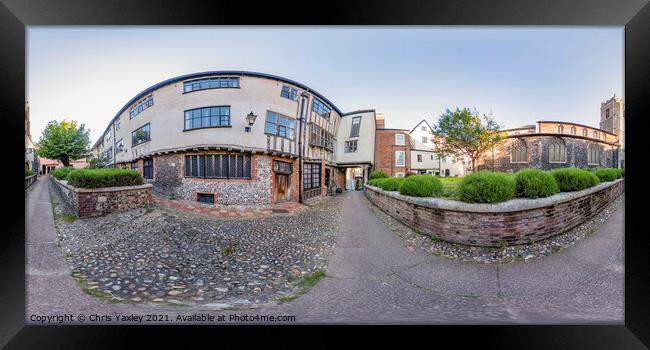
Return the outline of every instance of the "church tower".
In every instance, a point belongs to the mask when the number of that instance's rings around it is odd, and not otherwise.
[[[624,161],[625,138],[624,121],[624,101],[619,97],[615,95],[607,101],[601,103],[601,108],[600,129],[616,134],[620,149],[619,148],[618,161],[619,167],[624,167]]]

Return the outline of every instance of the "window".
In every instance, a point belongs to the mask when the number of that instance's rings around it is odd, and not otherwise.
[[[153,179],[153,160],[152,158],[148,158],[143,161],[143,177],[146,179]]]
[[[598,145],[594,144],[590,144],[587,149],[588,153],[587,154],[588,164],[600,164],[600,148]]]
[[[325,102],[323,102],[318,99],[314,98],[312,105],[312,111],[317,113],[319,115],[324,118],[329,119],[331,111],[332,110],[323,103]]]
[[[150,141],[150,124],[148,123],[133,132],[132,133],[132,146],[135,146],[142,143]]]
[[[417,154],[417,162],[422,162],[422,156],[421,154]]]
[[[398,145],[405,145],[405,138],[404,134],[395,134],[395,144]]]
[[[138,167],[137,162],[134,162],[130,164],[130,169],[136,171],[138,171]]]
[[[433,155],[430,156],[432,161],[433,159],[434,161],[434,156]]]
[[[206,107],[188,110],[184,111],[184,130],[213,127],[225,127],[230,126],[230,106],[212,106],[210,107]]]
[[[116,132],[118,130],[120,130],[121,124],[119,120],[118,121],[117,120],[115,124],[115,128]]]
[[[559,139],[553,139],[549,145],[549,162],[556,163],[566,163],[566,150],[565,145],[563,141]]]
[[[142,112],[146,109],[150,107],[154,104],[152,95],[150,95],[145,98],[141,100],[130,109],[129,112],[130,118],[133,118]]]
[[[275,173],[287,174],[291,174],[293,171],[292,167],[292,163],[274,160],[273,163],[273,169]]]
[[[398,166],[405,166],[405,152],[403,151],[396,151],[395,154],[395,158],[396,162],[395,165]]]
[[[404,177],[404,173],[402,172],[396,172],[395,175],[395,177],[399,178],[400,177]]]
[[[124,148],[123,141],[121,138],[116,144],[116,153],[121,153],[119,152],[125,151]]]
[[[571,130],[571,134],[574,135],[576,135],[576,127],[574,126],[572,126],[570,130]]]
[[[562,125],[558,125],[557,128],[557,133],[563,134],[563,127]]]
[[[205,203],[214,204],[214,194],[206,193],[197,193],[197,202]]]
[[[360,125],[361,116],[357,116],[352,118],[352,123],[350,137],[359,137]]]
[[[594,130],[593,133],[593,138],[598,139],[599,135],[598,132]]]
[[[324,129],[314,124],[311,124],[312,129],[311,140],[311,146],[317,146],[326,148],[330,150],[334,150],[334,138],[333,134],[329,133]]]
[[[606,119],[609,119],[610,115],[610,109],[606,109]]]
[[[217,78],[209,78],[190,81],[184,83],[184,93],[186,93],[200,90],[222,88],[240,88],[240,77],[219,77]]]
[[[525,141],[521,140],[516,140],[513,144],[511,150],[511,162],[514,163],[525,163],[528,161],[527,152],[527,147]]]
[[[304,182],[304,186],[303,186],[305,190],[321,187],[321,163],[304,163],[303,174]]]
[[[421,126],[421,130],[423,131],[427,131],[427,127],[425,126]]]
[[[282,97],[284,97],[293,101],[297,101],[297,90],[286,85],[282,87],[281,96]]]
[[[247,154],[208,154],[206,155],[189,155],[185,156],[185,177],[213,178],[230,179],[251,179],[251,156]]]
[[[587,129],[585,129],[583,128],[582,132],[582,136],[587,137],[588,137],[588,133]]]
[[[265,126],[265,133],[268,134],[275,135],[293,140],[295,132],[295,119],[269,111],[267,111]]]
[[[345,153],[352,153],[357,152],[357,147],[358,141],[356,140],[352,140],[350,141],[346,141],[345,144]]]
[[[422,139],[422,143],[428,143],[428,138],[425,136],[423,136]]]

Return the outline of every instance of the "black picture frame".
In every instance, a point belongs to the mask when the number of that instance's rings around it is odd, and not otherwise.
[[[345,328],[346,332],[362,344],[397,342],[404,346],[417,339],[442,347],[450,339],[456,346],[473,342],[481,347],[520,348],[558,348],[621,349],[644,348],[650,344],[650,299],[648,239],[643,221],[646,207],[643,202],[648,191],[642,180],[641,141],[645,135],[650,87],[650,7],[647,0],[622,1],[608,0],[570,0],[524,1],[520,0],[376,1],[328,1],[316,6],[304,3],[263,2],[255,5],[247,1],[214,1],[210,2],[131,0],[106,1],[88,0],[2,0],[0,7],[0,74],[2,85],[0,96],[0,113],[5,123],[4,142],[6,159],[3,226],[0,274],[4,282],[0,288],[1,318],[0,343],[8,348],[111,348],[131,346],[134,337],[153,343],[157,340],[169,346],[175,343],[185,344],[199,332],[207,332],[221,347],[232,341],[245,347],[255,341],[270,347],[291,345],[297,335],[310,334],[311,342],[297,341],[296,345],[315,347],[335,346],[351,343],[330,335],[342,328],[304,327],[268,327],[248,326],[234,334],[235,328],[165,326],[162,334],[152,335],[159,327],[111,326],[28,326],[24,325],[25,299],[25,234],[24,209],[19,207],[21,192],[11,184],[20,182],[22,137],[26,74],[26,25],[249,25],[260,24],[291,25],[534,25],[554,26],[575,25],[625,26],[625,86],[627,146],[626,153],[625,276],[625,325],[507,326],[448,326],[397,328],[407,334],[396,335],[380,326]],[[183,336],[175,335],[179,331],[188,332]]]

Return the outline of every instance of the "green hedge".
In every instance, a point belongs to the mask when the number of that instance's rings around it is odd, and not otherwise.
[[[398,191],[405,180],[405,178],[383,178],[381,179],[377,179],[376,186],[379,187],[384,190],[389,191]]]
[[[592,172],[576,168],[561,168],[551,171],[560,189],[562,192],[583,190],[587,188],[592,187],[599,184],[600,182],[599,178]]]
[[[458,190],[458,196],[462,201],[472,203],[495,203],[505,201],[514,198],[516,191],[516,184],[513,176],[498,172],[480,171],[471,174],[465,177],[460,184]]]
[[[388,178],[389,177],[385,172],[381,171],[372,171],[369,176],[369,181],[372,180],[384,178]]]
[[[143,177],[135,170],[119,169],[76,169],[67,174],[67,180],[70,185],[75,187],[92,189],[93,188],[128,186],[142,185],[144,181]]]
[[[28,169],[26,169],[25,172],[25,177],[28,177],[34,175],[34,172],[32,170]]]
[[[559,192],[560,189],[554,177],[550,173],[537,169],[522,169],[515,174],[516,190],[516,197],[535,198],[540,198],[549,196]]]
[[[428,174],[424,174],[420,175],[413,175],[406,178],[399,189],[400,194],[405,195],[419,197],[431,197],[438,196],[442,193],[443,186],[440,180],[433,176]]]
[[[594,174],[599,178],[601,182],[604,182],[613,181],[622,177],[621,169],[613,168],[598,168],[593,170],[593,174]]]
[[[59,180],[66,180],[70,172],[74,170],[74,168],[72,167],[66,167],[62,168],[56,169],[50,173],[50,175]]]

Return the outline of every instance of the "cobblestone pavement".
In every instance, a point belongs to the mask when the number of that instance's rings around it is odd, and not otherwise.
[[[84,293],[75,283],[60,255],[57,261],[56,250],[42,256],[28,246],[28,313],[52,314],[56,312],[109,314],[114,313],[141,315],[155,313],[169,316],[168,322],[174,322],[179,316],[204,315],[220,316],[295,315],[297,323],[555,323],[623,323],[623,205],[616,209],[597,231],[573,245],[549,256],[506,264],[481,264],[443,258],[413,246],[381,221],[361,192],[352,192],[326,199],[324,206],[340,211],[326,210],[330,219],[337,222],[338,232],[328,231],[320,246],[329,251],[329,239],[336,239],[334,252],[328,259],[326,276],[313,288],[294,300],[278,303],[264,301],[295,290],[285,286],[289,276],[269,271],[296,265],[306,273],[325,267],[326,253],[305,263],[309,253],[300,254],[313,239],[307,230],[296,229],[292,238],[297,241],[290,255],[300,256],[289,263],[275,264],[267,259],[266,268],[245,261],[235,262],[245,271],[244,275],[255,281],[254,274],[282,281],[271,289],[257,292],[246,281],[244,294],[237,294],[243,283],[229,285],[221,281],[203,291],[204,300],[192,301],[198,294],[197,277],[190,279],[180,271],[199,271],[199,267],[224,261],[214,243],[207,243],[211,236],[200,233],[200,228],[233,228],[253,230],[255,238],[224,236],[223,242],[244,241],[234,252],[242,252],[244,248],[256,250],[256,241],[267,247],[262,232],[272,235],[282,222],[293,219],[297,223],[312,222],[317,208],[308,209],[292,218],[286,214],[268,216],[269,226],[257,219],[208,219],[192,214],[161,210],[123,215],[124,221],[107,230],[104,218],[78,220],[69,225],[85,226],[94,223],[92,227],[114,236],[113,240],[94,237],[92,232],[78,231],[95,255],[76,257],[104,271],[102,275],[114,273],[125,277],[130,263],[136,272],[139,259],[144,259],[144,266],[155,267],[154,256],[166,263],[161,268],[167,279],[153,279],[150,284],[168,292],[161,297],[166,302],[141,302],[112,304]],[[159,251],[150,251],[157,243],[152,227],[154,218],[167,220],[169,240]],[[122,247],[113,262],[121,262],[121,270],[98,266],[97,261],[103,255],[101,247]],[[29,199],[28,218],[35,198],[43,198],[47,190],[47,182],[39,181]],[[252,308],[255,298],[247,298],[250,303],[234,304],[242,295],[259,295],[260,307]],[[47,233],[37,232],[35,222],[27,233],[36,241],[45,240]],[[142,241],[119,233],[125,226],[132,235],[150,237]],[[138,242],[140,249],[129,250],[121,241]],[[204,261],[187,258],[196,248]],[[268,246],[286,246],[291,243],[271,240]],[[188,289],[186,293],[169,296],[169,291]],[[202,274],[203,286],[209,286],[209,274]],[[123,279],[117,294],[125,287],[132,291]],[[249,253],[257,259],[271,254]],[[227,278],[219,270],[212,278]],[[180,263],[183,267],[178,272],[171,270]],[[221,293],[215,289],[227,287],[229,291]],[[239,268],[224,271],[240,274]],[[182,283],[185,288],[168,288]],[[229,309],[219,310],[224,304],[231,305]],[[168,302],[179,299],[180,306]],[[189,323],[205,323],[201,318]],[[37,270],[49,262],[48,269]],[[274,248],[275,253],[287,248]],[[177,238],[170,237],[175,229]],[[62,236],[62,248],[67,244]],[[171,252],[162,252],[166,246]],[[213,299],[222,294],[223,299]]]

